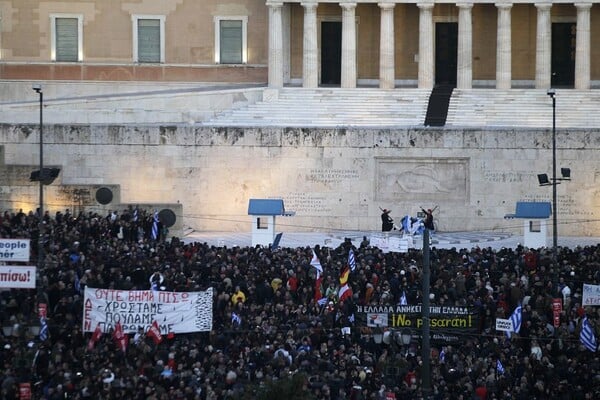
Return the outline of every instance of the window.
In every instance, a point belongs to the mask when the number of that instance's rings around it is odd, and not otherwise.
[[[82,25],[83,17],[80,15],[66,14],[50,14],[51,24],[51,60],[59,62],[78,62],[82,61],[82,56],[83,50],[82,45],[83,23]]]
[[[214,17],[215,27],[215,62],[222,64],[242,64],[247,63],[247,53],[246,49],[247,43],[247,16],[231,16],[229,17]]]
[[[538,220],[532,220],[530,221],[529,222],[529,231],[532,232],[541,232],[541,222]]]
[[[266,218],[257,217],[257,229],[268,229],[268,219]]]
[[[165,16],[154,16],[132,15],[133,27],[133,54],[134,62],[145,63],[162,63],[165,61],[164,52],[164,32]]]

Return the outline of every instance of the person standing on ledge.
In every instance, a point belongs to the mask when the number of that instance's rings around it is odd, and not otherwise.
[[[425,214],[424,221],[424,227],[429,230],[431,231],[435,231],[435,227],[433,221],[433,212],[438,208],[435,205],[434,209],[429,209],[425,210],[425,209],[421,207],[422,212]]]
[[[385,232],[391,231],[394,227],[393,219],[391,218],[389,214],[392,211],[387,209],[382,209],[381,219],[382,223],[382,231]]]

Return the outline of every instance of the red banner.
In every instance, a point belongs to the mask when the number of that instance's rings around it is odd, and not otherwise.
[[[562,300],[559,298],[555,298],[552,300],[553,318],[553,324],[556,329],[560,326],[560,315],[562,311]]]
[[[31,400],[31,384],[28,382],[24,383],[19,383],[19,399],[22,400]]]
[[[38,317],[41,318],[47,318],[47,304],[43,303],[39,303],[38,306]]]

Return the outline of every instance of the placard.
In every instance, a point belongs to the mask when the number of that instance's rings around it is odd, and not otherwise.
[[[0,238],[0,261],[9,262],[28,262],[30,258],[30,239],[10,239]]]
[[[4,266],[0,266],[0,288],[32,289],[36,287],[36,266],[24,266],[6,265]]]
[[[583,284],[583,289],[582,306],[596,306],[600,305],[600,285]]]

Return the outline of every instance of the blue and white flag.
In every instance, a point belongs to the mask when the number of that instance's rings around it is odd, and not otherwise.
[[[349,322],[354,323],[355,321],[355,316],[353,312],[348,318]]]
[[[351,271],[354,272],[356,268],[356,262],[354,253],[352,249],[350,249],[348,257],[348,264],[350,268]]]
[[[41,341],[46,341],[49,337],[49,330],[46,319],[45,317],[41,317],[40,320],[40,326],[39,337]]]
[[[158,212],[155,210],[153,217],[153,221],[151,235],[153,236],[151,236],[153,240],[157,240],[159,236],[158,227],[159,221]]]
[[[515,309],[512,314],[510,318],[511,323],[513,328],[512,332],[514,332],[519,333],[522,321],[522,307],[520,303]],[[507,331],[506,334],[510,339],[511,336],[511,331]]]
[[[314,250],[312,250],[313,254],[313,256],[311,260],[310,265],[314,267],[317,271],[316,275],[317,279],[318,279],[323,272],[323,268],[319,260],[319,259]]]
[[[497,361],[496,369],[498,374],[502,375],[504,374],[505,370],[499,358]]]
[[[598,346],[596,338],[592,327],[588,320],[586,315],[583,320],[580,335],[580,339],[581,343],[585,346],[585,348],[593,352],[596,352]]]
[[[323,306],[327,303],[328,299],[327,297],[322,297],[322,298],[317,301],[317,302],[319,306]]]
[[[232,312],[231,320],[232,324],[237,324],[238,326],[242,324],[242,320],[241,316],[234,312]]]
[[[445,361],[445,351],[443,347],[439,354],[439,359],[440,363],[444,363]]]
[[[137,222],[139,217],[138,212],[138,208],[136,207],[133,211],[133,219],[132,217],[133,222]]]
[[[81,294],[81,285],[78,271],[76,269],[74,279],[74,289],[76,290],[77,294]]]
[[[400,299],[400,305],[408,305],[406,296],[405,291],[403,291]]]

